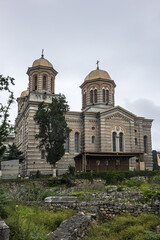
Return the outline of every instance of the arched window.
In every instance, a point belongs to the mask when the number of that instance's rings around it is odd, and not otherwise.
[[[103,89],[103,101],[105,104],[105,89]]]
[[[95,89],[94,92],[94,102],[97,103],[97,89]]]
[[[92,144],[96,143],[95,142],[95,136],[92,136]]]
[[[94,104],[93,103],[93,90],[91,90],[90,93],[90,103]]]
[[[106,93],[106,103],[108,106],[109,102],[109,90],[107,88]]]
[[[148,151],[148,147],[147,144],[148,146],[148,141],[147,136],[144,136],[144,152],[147,153]]]
[[[37,75],[34,76],[34,81],[33,90],[37,90]]]
[[[79,151],[79,133],[77,131],[75,134],[75,152],[78,153]]]
[[[124,133],[120,132],[119,137],[119,151],[122,152],[123,152],[123,134]]]
[[[51,91],[54,95],[54,80],[52,76],[51,79]]]
[[[113,151],[116,152],[116,137],[117,133],[115,132],[113,132],[112,135],[112,139]]]
[[[70,137],[68,136],[65,141],[65,146],[64,144],[65,150],[66,151],[64,152],[69,153],[69,149],[70,145],[69,147],[70,143],[69,145],[70,141]]]
[[[83,106],[85,109],[86,105],[86,92],[84,92],[83,95]]]
[[[43,90],[46,90],[46,84],[47,86],[46,80],[46,76],[44,74],[43,79]]]
[[[135,145],[138,145],[138,142],[136,137],[135,140]]]

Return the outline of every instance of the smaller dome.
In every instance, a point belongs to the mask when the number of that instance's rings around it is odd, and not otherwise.
[[[42,57],[38,59],[33,62],[32,67],[40,66],[51,67],[53,68],[53,65],[46,59]]]
[[[86,77],[84,81],[98,79],[98,78],[103,79],[107,79],[111,80],[111,78],[108,73],[109,72],[107,72],[103,70],[98,69],[91,71]]]
[[[22,92],[20,96],[21,97],[25,97],[29,95],[29,90],[26,90]]]

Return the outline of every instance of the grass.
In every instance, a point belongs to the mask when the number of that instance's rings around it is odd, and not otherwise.
[[[6,209],[7,214],[7,218],[5,219],[4,219],[7,224],[10,228],[10,239],[13,240],[39,240],[43,239],[44,240],[48,239],[47,234],[48,234],[53,231],[60,225],[62,221],[69,218],[75,214],[76,213],[72,210],[66,210],[58,212],[54,212],[48,211],[45,209],[40,208],[36,207],[31,207],[20,205],[13,205],[15,204],[8,206]]]
[[[160,234],[156,234],[155,231],[155,227],[160,224],[160,219],[158,216],[151,214],[142,214],[141,216],[135,217],[129,215],[127,216],[120,216],[116,217],[111,221],[107,221],[104,223],[100,223],[97,225],[92,225],[87,237],[86,240],[116,240],[156,240],[160,239]]]

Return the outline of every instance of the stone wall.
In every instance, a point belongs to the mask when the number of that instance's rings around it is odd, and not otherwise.
[[[74,216],[67,220],[63,221],[59,227],[53,232],[50,234],[51,238],[51,239],[56,240],[82,240],[84,237],[87,231],[91,221],[91,217],[89,216],[77,215],[79,216]]]
[[[106,201],[92,202],[79,202],[75,200],[75,202],[54,202],[46,202],[45,204],[48,209],[51,210],[55,211],[65,209],[73,209],[80,212],[84,212],[85,214],[89,213],[94,214],[98,218],[109,219],[115,217],[116,215],[129,214],[134,215],[132,216],[137,216],[142,213],[152,213],[157,215],[160,214],[160,202],[158,201],[153,202],[144,204],[121,203],[119,203],[114,201],[104,202]]]
[[[0,218],[0,240],[9,240],[9,228],[4,221]]]

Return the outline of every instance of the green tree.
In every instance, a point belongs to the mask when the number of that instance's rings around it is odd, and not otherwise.
[[[19,150],[15,144],[14,142],[12,145],[9,145],[9,148],[6,154],[3,159],[6,160],[10,160],[19,159],[20,161],[24,160],[24,157],[23,152],[19,151]]]
[[[46,152],[46,156],[47,162],[49,162],[55,169],[55,163],[61,159],[65,152],[65,148],[64,147],[65,141],[69,134],[71,130],[67,125],[65,118],[65,113],[70,110],[69,109],[65,96],[61,94],[54,98],[53,97],[51,103],[46,105],[43,101],[38,105],[38,109],[34,117],[35,122],[39,125],[39,132],[40,133],[36,134],[36,139],[37,139],[41,140],[38,146],[40,149],[45,148]]]
[[[14,78],[8,77],[3,77],[1,74],[0,77],[0,91],[3,92],[7,93],[9,94],[7,103],[6,104],[0,103],[0,159],[1,159],[6,149],[6,148],[4,145],[4,141],[5,141],[7,136],[13,131],[13,127],[10,125],[9,114],[9,110],[11,105],[14,101],[14,97],[13,93],[10,89],[10,86],[13,85],[14,85]]]

